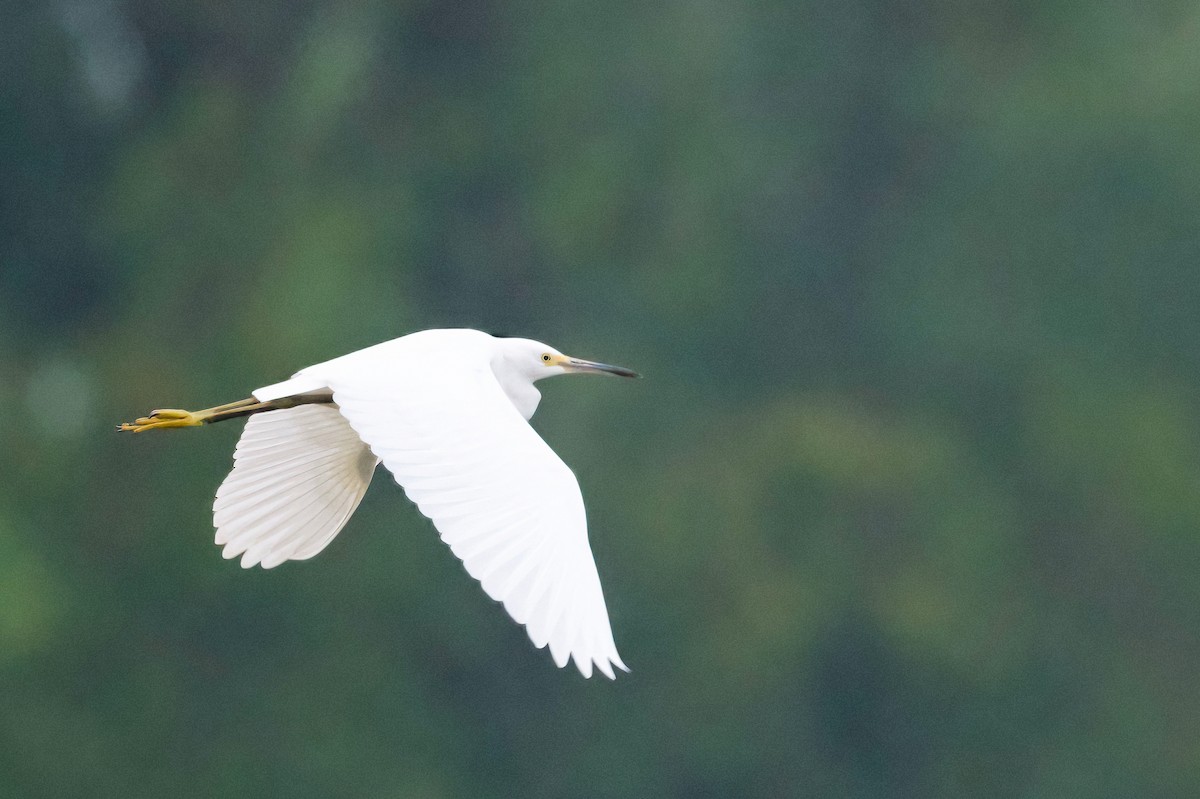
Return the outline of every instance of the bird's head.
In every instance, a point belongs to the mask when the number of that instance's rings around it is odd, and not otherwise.
[[[566,355],[546,344],[529,339],[511,338],[497,339],[500,347],[502,356],[507,366],[532,381],[561,374],[605,374],[626,377],[639,377],[638,373],[624,367],[580,359]]]

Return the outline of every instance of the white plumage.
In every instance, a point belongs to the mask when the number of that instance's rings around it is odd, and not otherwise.
[[[214,505],[214,524],[217,528],[216,543],[224,546],[223,554],[227,559],[242,555],[241,566],[248,568],[257,564],[269,569],[287,560],[303,560],[318,554],[344,526],[363,497],[379,461],[334,406],[313,404],[254,415],[248,421],[234,453],[234,469],[219,488]]]
[[[347,522],[365,492],[376,465],[381,461],[470,572],[527,632],[537,648],[548,646],[558,667],[572,659],[586,678],[596,669],[612,679],[614,666],[626,670],[614,643],[601,586],[589,544],[583,500],[574,474],[527,423],[540,397],[533,381],[552,375],[586,371],[633,375],[626,369],[570,358],[543,344],[523,339],[499,339],[471,330],[437,330],[414,334],[304,369],[289,380],[253,392],[260,403],[301,395],[332,395],[333,404],[305,404],[251,416],[234,454],[235,467],[218,490],[214,508],[216,539],[227,559],[240,555],[242,565],[269,568],[290,559],[306,559],[320,552]]]

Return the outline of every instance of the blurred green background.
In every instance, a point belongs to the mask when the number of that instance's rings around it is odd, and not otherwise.
[[[0,699],[0,796],[574,797],[1180,797],[1200,795],[1200,273],[1200,8],[1189,2],[801,2],[363,1],[0,0]],[[117,436],[111,426],[156,406],[203,407],[235,399],[309,364],[421,328],[450,326],[535,337],[576,355],[631,365],[645,381],[552,381],[535,425],[580,477],[617,642],[633,673],[612,683],[558,670],[479,589],[391,481],[380,476],[348,529],[316,560],[246,573],[212,546],[211,496],[227,470],[241,423],[159,436]]]

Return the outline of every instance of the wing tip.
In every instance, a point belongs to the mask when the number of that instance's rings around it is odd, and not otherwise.
[[[572,659],[583,678],[590,679],[596,673],[602,674],[610,680],[615,681],[617,676],[616,668],[625,673],[631,673],[631,669],[624,663],[616,653],[606,656],[597,656],[583,655],[574,651],[561,660],[557,657],[554,658],[557,668],[564,668]]]

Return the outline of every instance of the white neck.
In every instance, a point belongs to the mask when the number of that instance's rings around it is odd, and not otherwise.
[[[536,364],[530,354],[513,350],[506,340],[497,339],[491,358],[491,368],[504,392],[523,417],[528,420],[534,415],[541,397],[540,391],[534,386],[534,378],[529,369],[523,367],[526,361]]]
[[[511,372],[507,372],[508,378],[498,370],[496,374],[499,382],[506,395],[525,419],[529,420],[534,415],[541,398],[540,392],[533,383],[519,375],[513,376]]]

